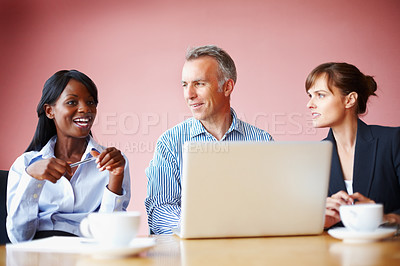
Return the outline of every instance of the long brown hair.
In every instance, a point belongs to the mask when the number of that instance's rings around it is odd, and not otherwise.
[[[353,65],[346,63],[329,62],[320,65],[313,69],[306,79],[305,86],[307,92],[310,89],[318,78],[324,75],[326,76],[328,89],[332,91],[332,87],[336,87],[341,91],[342,95],[347,95],[352,92],[356,92],[358,94],[357,103],[357,115],[365,113],[369,96],[373,95],[376,96],[375,92],[377,89],[377,84],[372,76],[364,75],[358,68]]]

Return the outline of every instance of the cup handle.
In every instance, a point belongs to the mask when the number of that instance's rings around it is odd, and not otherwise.
[[[90,230],[89,222],[88,218],[84,218],[81,222],[80,224],[80,228],[81,234],[85,237],[89,238],[93,238],[92,234]]]

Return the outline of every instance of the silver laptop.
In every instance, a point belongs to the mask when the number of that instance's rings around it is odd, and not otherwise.
[[[328,142],[279,142],[189,142],[184,145],[183,160],[181,219],[180,228],[174,231],[182,238],[207,238],[306,235],[320,234],[323,230],[326,197],[327,197],[331,160],[332,143]]]

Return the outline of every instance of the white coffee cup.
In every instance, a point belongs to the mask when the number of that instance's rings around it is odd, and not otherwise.
[[[354,205],[344,205],[340,206],[340,217],[345,227],[351,230],[356,231],[369,232],[374,231],[382,224],[383,216],[383,204],[356,204]]]
[[[117,247],[128,246],[131,241],[136,237],[140,223],[140,212],[122,212],[113,212],[109,213],[101,212],[90,213],[87,217],[82,220],[80,225],[80,229],[83,236],[96,239],[101,245],[113,247]]]

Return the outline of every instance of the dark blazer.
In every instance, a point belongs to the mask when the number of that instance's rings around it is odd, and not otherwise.
[[[353,175],[353,191],[358,192],[376,202],[384,204],[384,212],[400,214],[400,127],[388,127],[369,125],[358,119],[358,125],[356,141]],[[328,195],[330,196],[341,190],[346,191],[343,175],[340,162],[337,151],[336,143],[331,129],[326,139],[333,142],[332,161]]]

